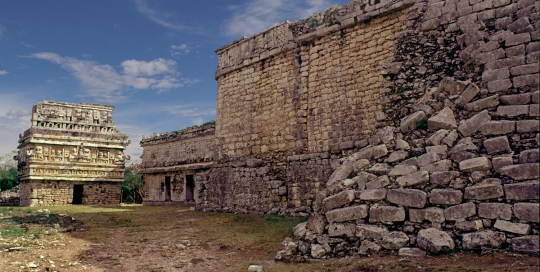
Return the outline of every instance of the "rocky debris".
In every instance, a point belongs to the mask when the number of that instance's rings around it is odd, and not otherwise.
[[[409,242],[409,238],[405,233],[396,231],[394,232],[389,232],[388,234],[384,235],[380,242],[379,242],[382,247],[389,250],[397,250],[402,247],[404,247]]]
[[[416,129],[418,122],[424,119],[426,119],[426,115],[423,111],[419,111],[414,113],[413,113],[406,117],[401,120],[400,126],[401,132],[405,133]]]
[[[436,115],[428,119],[428,129],[434,131],[432,130],[446,129],[451,130],[457,128],[457,124],[454,115],[453,111],[449,108],[446,107]]]
[[[451,236],[447,233],[433,228],[423,229],[418,232],[417,240],[418,246],[422,249],[434,254],[446,251],[452,251],[455,247],[454,241]]]
[[[503,243],[506,242],[506,237],[504,233],[491,231],[492,230],[486,230],[484,231],[476,232],[464,234],[462,240],[464,249],[472,249],[484,247],[496,248],[500,248]]]
[[[532,236],[527,236],[517,237],[510,240],[510,245],[511,243],[512,250],[519,252],[526,253],[536,253],[540,252],[540,236],[536,235],[530,235]]]
[[[267,270],[264,266],[260,265],[251,265],[249,266],[247,271],[250,272],[266,272]]]

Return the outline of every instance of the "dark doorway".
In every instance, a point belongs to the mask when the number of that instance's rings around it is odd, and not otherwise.
[[[194,179],[193,175],[186,175],[186,186],[185,197],[185,201],[194,201]]]
[[[82,204],[83,192],[83,185],[79,185],[75,184],[73,188],[73,197],[72,204]]]
[[[170,176],[166,176],[165,179],[165,201],[170,201],[171,199],[171,178]]]

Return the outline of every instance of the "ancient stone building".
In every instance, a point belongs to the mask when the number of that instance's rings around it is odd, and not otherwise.
[[[208,179],[208,170],[212,166],[215,155],[215,124],[211,122],[200,126],[196,126],[177,131],[142,138],[141,144],[143,148],[141,173],[143,177],[144,184],[143,204],[148,205],[156,205],[201,203],[202,199],[200,195],[202,189],[203,180]]]
[[[123,179],[125,160],[124,151],[129,143],[126,136],[117,130],[112,119],[113,106],[87,103],[74,104],[50,101],[45,101],[37,104],[32,108],[31,128],[20,134],[18,162],[18,177],[20,181],[20,206],[49,206],[77,204],[94,205],[119,205],[121,200],[121,183]]]

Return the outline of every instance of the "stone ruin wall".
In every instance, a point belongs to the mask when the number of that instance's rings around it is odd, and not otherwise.
[[[185,175],[193,175],[195,184],[194,193],[194,197],[196,202],[200,201],[199,193],[202,189],[201,184],[208,177],[207,173],[214,160],[216,147],[215,146],[215,123],[210,123],[199,126],[190,127],[180,131],[158,134],[148,137],[143,137],[141,144],[143,148],[141,171],[144,183],[143,198],[144,205],[163,205],[166,200],[165,183],[166,176],[170,178],[171,188],[170,197],[169,202],[185,202]]]
[[[113,106],[86,103],[74,104],[50,101],[43,101],[34,106],[32,110],[31,128],[20,134],[18,162],[18,177],[21,182],[20,189],[20,206],[47,206],[72,204],[74,195],[74,185],[81,185],[83,190],[81,204],[92,205],[120,205],[121,197],[120,189],[123,179],[125,160],[124,151],[129,142],[126,136],[117,130],[112,119],[112,112]]]
[[[243,39],[217,50],[219,61],[216,76],[218,83],[218,96],[216,134],[218,161],[210,173],[210,183],[205,186],[203,208],[211,210],[269,212],[305,213],[310,211],[315,192],[322,188],[342,153],[353,152],[366,145],[368,137],[385,120],[380,101],[386,95],[383,86],[389,81],[381,73],[385,60],[393,55],[396,40],[404,30],[407,12],[406,3],[391,3],[387,1],[372,5],[354,2],[330,11],[326,16],[291,23],[287,22],[247,39]],[[367,23],[357,23],[356,14],[375,17]],[[332,20],[333,24],[329,26],[324,22]]]

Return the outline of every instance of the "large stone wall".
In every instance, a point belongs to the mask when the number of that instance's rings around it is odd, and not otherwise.
[[[82,186],[82,191],[77,192],[80,204],[118,205],[121,200],[120,185],[123,180],[125,159],[124,151],[129,142],[126,136],[117,130],[112,119],[112,106],[86,103],[74,104],[50,101],[43,101],[34,106],[32,110],[31,128],[20,134],[18,162],[18,176],[20,183],[21,206],[32,206],[67,205],[73,203],[74,191],[74,186]]]

